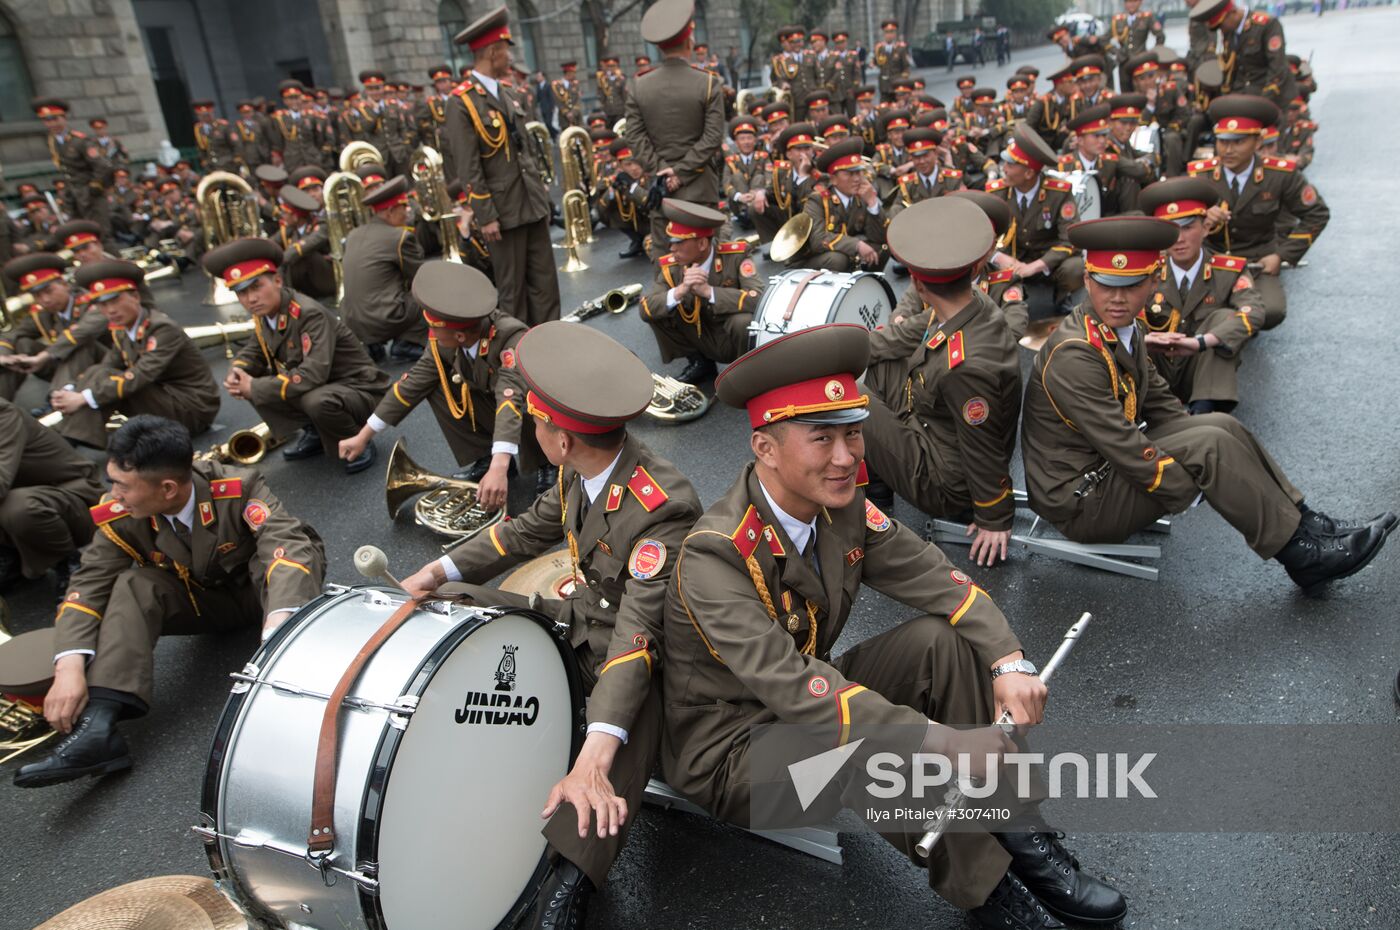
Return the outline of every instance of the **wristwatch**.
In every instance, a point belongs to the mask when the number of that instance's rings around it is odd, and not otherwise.
[[[1038,674],[1036,666],[1028,660],[1023,658],[996,666],[992,670],[991,675],[993,679],[1009,673],[1020,673],[1034,676]]]
[[[1195,337],[1198,344],[1200,352],[1205,352],[1208,347],[1205,335],[1199,334]]]

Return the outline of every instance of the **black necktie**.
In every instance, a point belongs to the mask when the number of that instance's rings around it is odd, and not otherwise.
[[[1234,193],[1234,197],[1237,198],[1242,194],[1243,178],[1237,175],[1232,179],[1232,188]]]
[[[816,539],[816,534],[814,530],[809,538],[807,546],[803,553],[804,558],[812,569],[818,578],[822,578],[822,575],[817,554]]]
[[[1191,282],[1189,277],[1183,276],[1180,283],[1180,292],[1183,296],[1188,292]]]
[[[169,521],[177,537],[187,548],[192,550],[192,538],[191,529],[181,520],[177,517]]]

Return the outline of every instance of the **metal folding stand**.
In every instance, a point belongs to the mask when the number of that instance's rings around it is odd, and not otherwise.
[[[1061,536],[1036,536],[1044,521],[1037,514],[1026,534],[1013,534],[1012,540],[1027,550],[1085,566],[1147,580],[1157,580],[1159,571],[1156,566],[1140,564],[1126,559],[1160,559],[1161,547],[1157,545],[1117,544],[1086,544],[1073,542]],[[1163,517],[1144,529],[1151,532],[1170,533],[1170,520]]]
[[[844,861],[838,833],[832,824],[821,827],[807,827],[784,830],[749,830],[745,831],[806,854],[839,865]],[[709,812],[683,797],[660,779],[651,778],[645,790],[643,801],[669,810],[672,809],[711,818]]]

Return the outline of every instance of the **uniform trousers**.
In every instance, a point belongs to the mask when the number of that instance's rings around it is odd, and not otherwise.
[[[557,268],[547,218],[501,231],[501,240],[489,244],[500,309],[533,327],[542,323],[560,318],[560,297]]]

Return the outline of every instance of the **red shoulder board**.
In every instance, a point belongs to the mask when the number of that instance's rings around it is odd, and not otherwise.
[[[639,465],[634,471],[632,476],[628,483],[628,487],[648,512],[654,511],[668,500],[668,496],[658,485],[645,468]]]
[[[103,526],[117,519],[130,516],[130,512],[119,502],[112,500],[101,503],[90,508],[90,515],[95,525]]]
[[[1192,162],[1188,166],[1188,172],[1192,174],[1213,170],[1219,165],[1219,159],[1215,158],[1210,158]]]
[[[753,554],[762,536],[763,525],[755,506],[750,505],[745,513],[744,518],[736,529],[731,535],[731,539],[742,558],[747,559]]]
[[[298,303],[293,299],[289,304],[288,311],[292,318],[299,319],[302,309]]]
[[[1045,178],[1042,183],[1050,190],[1062,192],[1070,192],[1072,188],[1071,182],[1055,178]]]
[[[1097,327],[1090,321],[1086,318],[1085,324],[1086,338],[1091,345],[1097,349],[1102,349],[1104,346],[1103,340]]]
[[[1011,281],[1015,275],[1015,269],[1009,268],[994,273],[988,276],[987,280],[989,284],[998,284]]]
[[[856,478],[856,485],[860,487],[869,485],[868,469],[865,461],[863,459],[858,466]]]
[[[1058,164],[1059,170],[1066,170],[1071,167],[1076,157],[1071,154],[1067,154],[1060,157]]]
[[[1008,183],[1005,179],[999,178],[994,180],[987,182],[984,188],[985,191],[990,192],[998,191],[1008,187]]]
[[[1245,258],[1220,254],[1212,256],[1209,263],[1214,268],[1234,272],[1241,272],[1245,270],[1247,263]]]
[[[1290,172],[1296,170],[1296,161],[1290,158],[1274,157],[1264,157],[1263,160],[1264,167],[1275,170]]]
[[[1252,14],[1252,21],[1258,25],[1266,25],[1271,21],[1272,17],[1267,13],[1261,11],[1257,11]]]
[[[675,255],[668,253],[663,255],[658,259],[658,263],[663,266],[668,266],[674,264],[676,260]]]
[[[242,478],[223,478],[211,481],[210,486],[211,498],[215,500],[236,499],[241,498],[243,493]]]
[[[1116,162],[1119,156],[1115,153],[1105,152],[1101,157],[1106,161]]]
[[[726,158],[726,162],[731,166],[735,165],[740,156],[736,154],[732,154]]]
[[[747,251],[749,247],[748,243],[743,241],[735,241],[721,243],[716,246],[716,251],[721,254],[741,254]]]
[[[898,179],[900,184],[909,183],[913,183],[916,179],[915,173],[910,173],[902,176]]]
[[[752,157],[759,160],[766,159],[770,157],[768,153],[761,149],[756,149],[754,152]]]
[[[781,169],[785,169],[790,167],[790,163],[785,160],[778,159],[774,160],[774,164],[775,168]]]
[[[961,178],[963,175],[963,171],[956,169],[943,169],[942,174],[947,177],[954,178]]]
[[[965,360],[965,353],[964,334],[962,330],[959,330],[950,337],[948,341],[948,366],[950,370],[956,367]]]

